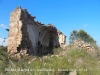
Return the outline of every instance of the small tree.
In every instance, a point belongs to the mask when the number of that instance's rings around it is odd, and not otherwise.
[[[78,38],[77,35],[77,31],[75,30],[73,30],[70,35],[69,39],[69,43],[71,43]]]
[[[80,38],[82,40],[89,43],[95,43],[96,45],[96,42],[88,33],[83,30],[78,30],[80,31],[73,30],[71,34],[70,35],[69,39],[69,43],[71,43],[75,40]]]

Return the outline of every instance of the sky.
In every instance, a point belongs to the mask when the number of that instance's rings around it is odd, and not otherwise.
[[[36,19],[34,20],[37,20],[42,23],[47,24],[52,24],[57,27],[56,28],[64,33],[67,37],[66,42],[67,40],[67,45],[69,41],[69,39],[68,41],[70,33],[74,30],[78,30],[82,29],[84,30],[97,41],[97,45],[99,45],[100,47],[100,32],[99,34],[100,28],[100,0],[0,0],[0,45],[2,45],[2,42],[4,46],[5,45],[7,45],[8,41],[7,43],[8,37],[8,32],[4,29],[9,28],[10,20],[10,13],[19,6],[21,6],[23,8],[27,9],[27,10],[32,16],[36,16]],[[3,43],[3,38],[6,38],[6,41]]]

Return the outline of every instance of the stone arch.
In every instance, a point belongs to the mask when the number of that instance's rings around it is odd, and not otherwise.
[[[46,47],[50,47],[49,46],[51,39],[53,43],[52,42],[53,46],[54,47],[58,47],[59,45],[59,38],[57,32],[57,30],[52,28],[53,29],[48,28],[44,30],[41,36],[41,42],[42,46]]]

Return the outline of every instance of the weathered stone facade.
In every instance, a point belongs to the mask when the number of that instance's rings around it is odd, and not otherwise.
[[[10,26],[8,40],[8,52],[11,54],[17,54],[21,52],[21,53],[25,53],[25,52],[29,54],[36,55],[41,54],[45,54],[49,52],[49,49],[48,48],[58,47],[62,47],[66,46],[66,37],[63,33],[56,29],[56,27],[54,27],[54,26],[50,24],[46,25],[40,23],[40,22],[33,20],[37,17],[33,16],[30,16],[32,15],[28,13],[26,9],[22,9],[21,7],[17,7],[14,11],[11,12],[10,17]]]

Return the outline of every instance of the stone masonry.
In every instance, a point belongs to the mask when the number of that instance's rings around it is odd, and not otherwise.
[[[21,7],[17,7],[14,11],[11,12],[10,17],[10,26],[8,40],[8,52],[11,54],[17,54],[19,53],[23,55],[27,53],[28,54],[36,55],[41,54],[45,54],[49,52],[48,50],[49,48],[58,47],[65,47],[66,45],[66,37],[63,33],[56,29],[56,27],[50,24],[46,25],[45,25],[40,22],[33,20],[37,17],[33,16],[30,16],[32,15],[28,13],[26,9],[22,9]]]
[[[90,44],[85,42],[80,39],[78,39],[73,42],[73,47],[80,49],[84,49],[88,52],[95,52],[95,50],[94,46],[93,46]]]

